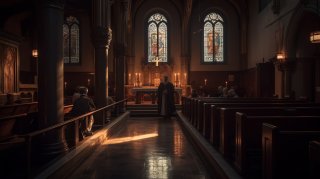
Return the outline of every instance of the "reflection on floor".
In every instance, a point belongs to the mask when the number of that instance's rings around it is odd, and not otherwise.
[[[158,117],[140,118],[137,117],[128,119],[127,125],[122,132],[107,141],[93,153],[93,155],[85,161],[71,177],[74,178],[110,178],[119,179],[144,178],[148,179],[169,178],[190,178],[199,179],[210,178],[205,170],[203,165],[183,133],[178,123],[175,118],[168,120],[164,120]]]

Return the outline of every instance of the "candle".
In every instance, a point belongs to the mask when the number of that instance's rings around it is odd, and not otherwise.
[[[204,79],[204,83],[206,87],[207,84],[207,79]]]
[[[67,82],[64,82],[65,89],[67,86]]]
[[[131,81],[131,73],[129,73],[128,76],[128,82],[130,85]]]
[[[228,82],[226,80],[225,84],[227,88],[228,85]]]
[[[158,66],[159,61],[157,56],[155,59],[156,63],[156,66]]]
[[[88,81],[88,87],[90,84],[90,79],[86,80]]]
[[[174,73],[174,80],[177,81],[177,73]]]

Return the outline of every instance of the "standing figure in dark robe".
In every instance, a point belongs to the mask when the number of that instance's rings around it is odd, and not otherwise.
[[[160,115],[165,117],[166,118],[170,118],[171,115],[175,113],[176,109],[175,110],[174,95],[174,85],[168,80],[168,76],[164,76],[164,81],[160,83],[157,93],[158,101],[158,111]]]

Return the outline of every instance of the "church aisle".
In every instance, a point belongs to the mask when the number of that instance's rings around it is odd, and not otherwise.
[[[71,178],[105,178],[122,179],[143,178],[147,179],[184,178],[201,179],[210,178],[205,169],[205,168],[187,139],[175,118],[171,120],[164,120],[158,117],[138,118],[139,117],[131,118],[127,121],[127,126],[117,135],[108,140],[105,144],[98,148],[71,176]]]

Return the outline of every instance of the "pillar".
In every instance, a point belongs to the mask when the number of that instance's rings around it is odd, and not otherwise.
[[[62,1],[58,0],[42,0],[40,5],[39,26],[39,47],[38,64],[39,68],[38,71],[39,75],[38,88],[38,107],[40,128],[45,128],[64,121],[64,115],[63,111],[64,107],[64,95],[63,90],[64,76],[63,45],[63,9],[64,5]],[[67,151],[67,146],[65,140],[64,130],[62,128],[49,132],[43,135],[43,140],[41,143],[41,153],[44,159],[51,158]]]
[[[94,55],[95,65],[95,93],[94,91],[95,100],[94,101],[98,109],[107,105],[108,87],[108,52],[112,37],[112,31],[110,27],[110,0],[93,0],[93,32],[92,36],[94,47],[94,51],[95,57]],[[95,123],[98,124],[104,125],[105,117],[99,114],[95,116]]]
[[[116,55],[117,57],[115,63],[116,63],[115,67],[116,85],[115,83],[116,89],[116,100],[123,100],[125,97],[125,86],[124,88],[125,82],[125,70],[126,50],[126,45],[127,25],[127,21],[128,1],[126,0],[121,0],[119,6],[120,4],[120,13],[119,24],[117,24],[117,32],[119,32],[117,35],[117,40],[116,51],[117,49]],[[124,111],[124,106],[120,106],[120,111]]]

